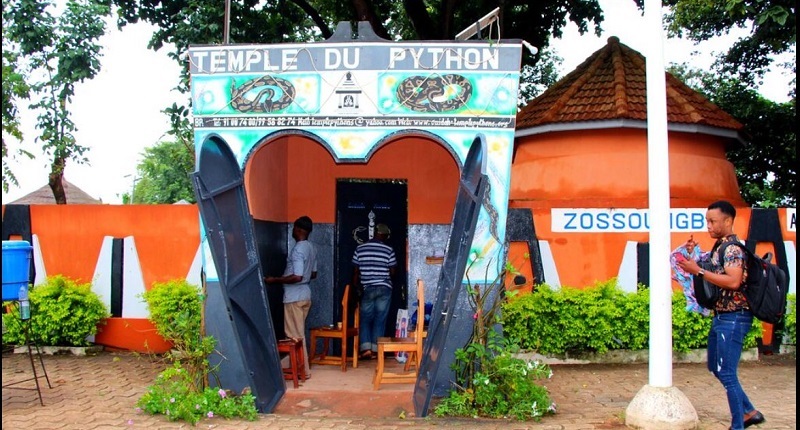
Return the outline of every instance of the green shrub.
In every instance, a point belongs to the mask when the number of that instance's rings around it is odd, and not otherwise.
[[[643,287],[632,293],[621,291],[613,279],[584,289],[564,287],[556,291],[545,285],[538,286],[532,293],[513,298],[504,304],[502,309],[504,333],[510,338],[520,339],[519,345],[521,349],[556,355],[592,352],[602,353],[615,349],[641,350],[649,347],[649,290]],[[706,347],[711,318],[685,309],[686,299],[681,291],[673,291],[672,300],[673,349],[680,352]],[[761,336],[761,323],[755,319],[753,327],[745,339],[745,348],[756,347],[756,337]]]
[[[207,387],[199,391],[194,389],[194,380],[179,363],[176,362],[159,374],[155,383],[151,385],[137,403],[138,407],[150,414],[163,414],[171,421],[183,420],[194,425],[203,418],[211,418],[215,417],[232,418],[237,417],[254,421],[257,417],[257,411],[254,406],[255,400],[252,394],[232,395],[229,391]]]
[[[61,275],[46,278],[46,283],[30,288],[29,295],[31,309],[30,330],[30,339],[40,345],[59,346],[89,346],[88,336],[97,334],[97,326],[111,315],[97,294],[92,291],[90,283],[80,284]],[[3,343],[8,344],[25,344],[25,336],[22,322],[19,317],[18,307],[14,306],[12,312],[3,314],[3,320],[6,330],[3,334]]]
[[[538,421],[544,414],[555,413],[555,407],[546,388],[538,384],[536,380],[553,375],[548,365],[532,361],[528,361],[512,356],[518,349],[515,343],[505,340],[495,329],[500,321],[499,311],[504,298],[502,280],[506,278],[504,271],[492,283],[483,285],[467,283],[466,287],[474,317],[473,332],[465,347],[457,349],[452,367],[455,372],[455,383],[448,396],[442,399],[434,409],[434,413],[439,416],[454,416],[502,418],[531,419]],[[513,269],[507,266],[506,271]]]
[[[183,280],[175,280],[164,283],[155,283],[152,288],[143,294],[149,310],[151,321],[160,335],[173,345],[173,350],[165,355],[166,359],[171,362],[137,402],[138,407],[150,414],[165,414],[171,421],[182,420],[194,424],[204,417],[239,417],[254,421],[257,417],[254,398],[250,393],[235,395],[225,390],[212,388],[207,385],[208,378],[213,372],[209,365],[208,357],[215,349],[215,338],[202,334],[202,310],[204,298],[199,288]]]
[[[436,405],[433,412],[438,416],[449,416],[503,418],[515,418],[519,420],[532,419],[538,422],[543,415],[556,413],[556,408],[550,397],[546,387],[539,385],[536,380],[552,377],[552,371],[548,365],[534,361],[528,361],[513,357],[507,350],[484,361],[482,368],[474,374],[474,378],[467,384],[469,388],[458,388],[453,390]]]
[[[520,348],[537,351],[543,354],[571,354],[590,351],[602,353],[612,349],[626,348],[631,345],[640,347],[646,345],[649,314],[642,303],[647,301],[646,293],[625,293],[616,286],[614,279],[583,290],[565,287],[555,291],[546,285],[540,285],[531,293],[516,297],[504,304],[502,311],[505,332],[508,336],[521,339]]]
[[[697,312],[691,312],[686,310],[686,299],[682,291],[675,291],[672,296],[672,323],[673,327],[672,336],[673,350],[680,352],[686,352],[692,349],[706,348],[707,344],[707,337],[711,326],[712,318],[704,316]]]
[[[636,293],[627,293],[620,297],[617,305],[622,309],[622,313],[625,317],[616,325],[615,338],[620,341],[615,345],[613,349],[626,348],[624,349],[639,350],[649,348],[649,327],[650,323],[649,306],[649,290],[645,289],[637,289]]]
[[[791,345],[796,345],[796,293],[788,294],[787,301],[787,313],[785,319],[785,324],[784,328],[786,339]]]
[[[174,280],[163,283],[155,283],[152,288],[142,295],[149,309],[149,318],[157,330],[158,334],[173,345],[173,352],[168,352],[168,358],[175,361],[186,364],[186,370],[193,381],[197,391],[201,391],[205,382],[204,380],[209,371],[207,357],[214,351],[215,343],[213,337],[202,336],[202,312],[203,298],[198,287],[183,280]]]

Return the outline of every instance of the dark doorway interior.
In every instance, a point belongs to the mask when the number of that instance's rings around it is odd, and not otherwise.
[[[336,189],[336,210],[335,249],[334,253],[335,263],[335,289],[333,311],[336,320],[340,319],[341,309],[340,304],[345,285],[351,283],[353,270],[351,262],[353,252],[359,243],[369,240],[370,220],[373,215],[373,227],[380,222],[389,226],[391,233],[388,243],[395,251],[398,263],[396,274],[393,280],[393,294],[386,325],[385,335],[394,335],[396,315],[398,308],[407,308],[407,234],[408,212],[408,190],[406,180],[396,179],[338,179]]]

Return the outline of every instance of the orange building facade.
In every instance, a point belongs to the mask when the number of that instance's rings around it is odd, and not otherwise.
[[[507,259],[530,279],[556,286],[584,287],[616,277],[624,289],[635,289],[638,283],[647,283],[648,221],[647,141],[643,57],[613,39],[581,66],[518,113],[510,170],[495,175],[510,175],[509,188],[498,193],[507,196],[508,225],[500,231],[508,247]],[[164,352],[170,346],[155,334],[139,295],[155,283],[183,277],[199,285],[203,269],[200,219],[197,205],[45,205],[23,206],[3,206],[3,239],[22,238],[33,243],[36,283],[43,282],[44,276],[58,274],[93,284],[114,315],[96,336],[97,344],[143,352]],[[301,133],[263,136],[242,158],[242,170],[250,216],[258,222],[288,223],[299,215],[310,215],[323,231],[336,232],[338,179],[400,181],[407,187],[406,283],[422,279],[428,287],[435,290],[439,267],[428,258],[443,253],[453,212],[462,159],[458,153],[437,136],[414,130],[384,138],[356,162],[341,159],[317,139]],[[706,251],[713,244],[705,230],[704,208],[714,200],[727,199],[737,207],[736,234],[755,243],[758,252],[773,251],[791,276],[791,292],[795,292],[796,209],[754,210],[741,199],[733,166],[724,158],[727,145],[741,144],[738,132],[741,125],[671,77],[668,82],[670,200],[672,209],[671,241],[674,249],[692,235]],[[335,272],[335,239],[311,237],[327,247],[331,259],[322,269]],[[478,228],[488,238],[490,225],[484,220]],[[326,285],[337,282],[333,273],[326,274]]]

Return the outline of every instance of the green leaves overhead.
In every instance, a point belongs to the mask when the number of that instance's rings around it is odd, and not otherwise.
[[[36,139],[42,146],[42,150],[51,160],[51,168],[48,181],[58,205],[67,203],[62,184],[64,170],[68,161],[81,163],[86,162],[84,154],[88,148],[76,141],[73,133],[77,130],[71,118],[70,105],[75,94],[75,84],[95,77],[101,69],[101,48],[97,42],[106,32],[105,17],[110,14],[110,6],[103,1],[81,0],[70,0],[64,5],[54,2],[34,0],[13,0],[3,3],[3,33],[4,62],[6,46],[14,52],[13,62],[19,80],[30,86],[33,103],[29,106],[38,113],[36,128],[40,134]],[[4,172],[8,168],[4,140]],[[5,93],[6,81],[4,65],[4,110],[6,105]]]

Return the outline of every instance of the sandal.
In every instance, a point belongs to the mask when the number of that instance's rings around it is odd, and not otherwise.
[[[373,354],[371,350],[364,350],[366,351],[362,351],[359,356],[359,359],[364,360],[370,360],[373,358]]]

